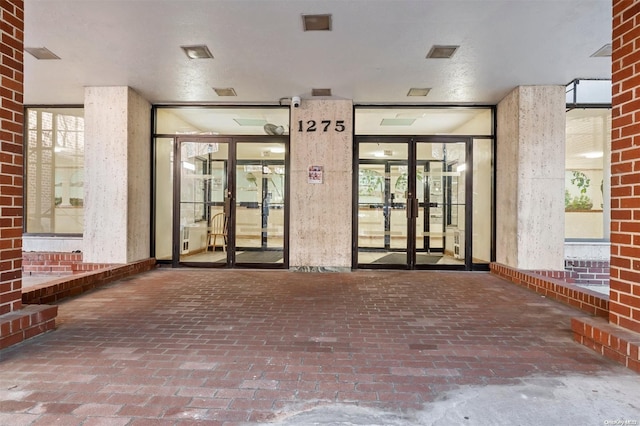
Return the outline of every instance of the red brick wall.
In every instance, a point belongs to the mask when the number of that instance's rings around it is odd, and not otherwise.
[[[0,315],[22,308],[21,282],[23,202],[22,194],[23,180],[23,150],[22,145],[23,123],[23,80],[24,6],[23,0],[1,0],[0,5],[0,212]]]
[[[613,11],[612,102],[613,106],[612,115],[611,237],[610,322],[636,332],[640,332],[640,3],[632,0],[613,0]]]

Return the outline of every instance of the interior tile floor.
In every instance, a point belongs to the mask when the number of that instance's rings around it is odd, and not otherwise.
[[[348,407],[381,410],[402,419],[419,418],[423,421],[399,421],[392,424],[511,424],[516,410],[533,409],[533,421],[516,424],[545,424],[575,410],[600,425],[609,420],[630,417],[628,410],[640,420],[637,392],[629,397],[619,391],[625,383],[640,383],[638,375],[572,341],[570,318],[585,314],[486,273],[413,271],[361,271],[346,273],[307,273],[279,271],[180,269],[157,269],[103,287],[59,304],[57,329],[0,352],[0,425],[234,425],[275,421],[319,407]],[[468,386],[474,389],[503,389],[502,395],[514,395],[515,405],[504,408],[504,419],[493,414],[487,423],[466,421],[469,413],[459,407],[452,410],[446,423],[430,422],[433,404]],[[535,405],[556,407],[548,394],[520,394],[515,391],[524,384],[544,380],[557,388],[568,377],[593,381],[579,387],[594,399],[580,397],[583,406],[564,403],[553,418],[535,418],[543,413]],[[611,417],[595,411],[595,399],[611,407]],[[603,387],[608,384],[619,390],[608,393]],[[569,389],[575,396],[580,389]]]

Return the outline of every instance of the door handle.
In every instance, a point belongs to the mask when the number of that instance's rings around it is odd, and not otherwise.
[[[407,198],[407,202],[406,215],[407,219],[418,218],[419,214],[419,203],[417,199],[418,198],[411,197]]]

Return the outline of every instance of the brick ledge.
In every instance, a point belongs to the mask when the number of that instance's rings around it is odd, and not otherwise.
[[[23,290],[22,299],[23,304],[48,304],[56,302],[68,297],[76,296],[93,289],[114,281],[120,280],[129,276],[148,271],[154,268],[156,264],[155,258],[150,258],[128,264],[118,265],[114,265],[98,270],[56,279],[55,281],[43,284]]]
[[[22,309],[5,314],[0,316],[0,350],[19,343],[27,339],[51,330],[55,329],[55,319],[57,315],[58,307],[45,305],[25,305]]]
[[[606,320],[602,318],[572,318],[571,323],[571,327],[573,332],[574,340],[606,357],[619,363],[636,372],[640,373],[640,334],[610,323]]]
[[[599,317],[608,318],[609,314],[609,303],[608,296],[564,282],[564,281],[546,276],[530,271],[524,271],[501,264],[497,263],[490,263],[490,269],[491,273],[500,277],[508,280],[515,284],[522,286],[545,296]]]

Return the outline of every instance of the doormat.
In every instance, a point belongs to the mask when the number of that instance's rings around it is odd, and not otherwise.
[[[280,251],[244,251],[236,255],[235,263],[275,263],[282,262],[283,258],[283,253]]]
[[[407,264],[407,257],[406,253],[391,253],[370,263],[375,264]],[[424,254],[416,254],[416,265],[425,264],[436,264],[443,256],[430,255]]]

